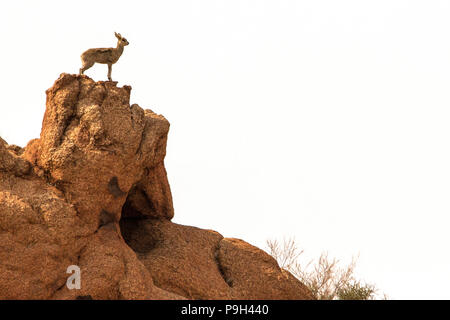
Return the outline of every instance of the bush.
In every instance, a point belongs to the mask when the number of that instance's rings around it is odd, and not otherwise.
[[[337,298],[340,300],[371,300],[374,298],[375,290],[374,285],[366,285],[368,284],[363,285],[358,282],[352,282],[341,288],[337,292]]]
[[[289,238],[281,244],[276,240],[268,240],[267,245],[269,249],[269,253],[277,260],[281,268],[289,271],[310,289],[314,297],[319,300],[373,300],[378,298],[377,293],[378,291],[374,285],[365,283],[355,278],[354,273],[357,259],[353,258],[350,264],[343,267],[339,266],[339,261],[335,258],[330,258],[327,253],[322,253],[317,260],[312,260],[306,264],[301,264],[299,259],[304,250],[299,250],[294,240]],[[386,294],[382,297],[386,300]]]

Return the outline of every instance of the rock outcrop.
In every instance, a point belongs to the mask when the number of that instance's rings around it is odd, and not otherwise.
[[[40,138],[30,141],[24,149],[10,145],[0,138],[0,299],[81,299],[88,297],[99,299],[307,299],[312,297],[306,287],[286,271],[280,269],[276,261],[263,251],[241,240],[223,238],[218,232],[180,225],[171,222],[174,212],[171,193],[164,164],[169,123],[163,116],[129,103],[131,86],[117,87],[116,82],[95,82],[86,76],[63,74],[47,92],[46,108]],[[65,285],[68,277],[67,267],[77,265],[81,271],[81,289],[70,289]]]

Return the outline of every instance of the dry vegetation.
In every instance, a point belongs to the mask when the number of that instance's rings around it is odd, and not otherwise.
[[[328,253],[323,253],[316,259],[311,260],[307,263],[301,263],[300,258],[303,253],[297,246],[294,239],[285,240],[281,243],[276,240],[268,240],[267,245],[269,249],[269,253],[278,261],[280,267],[289,271],[309,288],[316,299],[323,300],[373,300],[381,298],[387,299],[386,295],[380,295],[377,288],[373,284],[368,284],[356,278],[354,273],[356,265],[357,258],[353,258],[349,265],[341,266],[339,259],[329,257]]]

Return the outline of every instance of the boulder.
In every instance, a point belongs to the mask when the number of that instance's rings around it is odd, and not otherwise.
[[[163,116],[129,103],[131,86],[118,87],[116,82],[96,82],[84,75],[62,74],[47,92],[46,106],[40,138],[31,140],[25,148],[8,144],[0,137],[0,299],[311,299],[310,293],[297,279],[279,267],[275,260],[263,251],[240,240],[223,238],[218,232],[171,223],[174,213],[171,191],[164,165],[169,123]],[[69,289],[66,282],[70,275],[66,272],[70,266],[78,266],[81,272],[81,288]]]
[[[176,224],[168,220],[154,219],[123,219],[121,221],[121,228],[124,239],[137,254],[152,276],[154,283],[159,287],[165,290],[190,299],[227,299],[250,300],[297,299],[313,299],[310,291],[299,281],[287,271],[281,269],[275,259],[265,252],[239,239],[224,238],[221,234],[214,231]]]

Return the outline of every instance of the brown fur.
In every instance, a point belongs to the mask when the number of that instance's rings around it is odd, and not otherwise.
[[[79,74],[82,74],[96,63],[107,64],[108,66],[108,77],[109,81],[112,81],[111,76],[112,64],[116,63],[122,54],[125,46],[129,44],[127,40],[119,34],[114,33],[118,40],[116,48],[97,48],[89,49],[81,55],[82,64],[82,68],[80,68]]]

